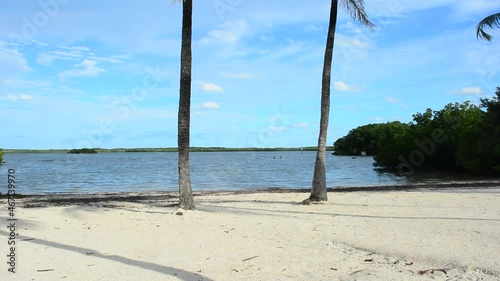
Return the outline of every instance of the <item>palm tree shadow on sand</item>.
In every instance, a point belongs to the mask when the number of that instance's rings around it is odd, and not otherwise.
[[[92,257],[100,258],[115,261],[129,266],[133,266],[167,275],[173,276],[181,280],[190,281],[196,280],[213,281],[213,280],[197,273],[190,272],[185,270],[153,263],[140,261],[116,255],[105,255],[92,249],[69,245],[27,236],[23,236],[23,239],[29,239],[29,241],[22,241],[25,242],[33,243],[59,249],[76,252],[86,256],[90,253],[92,253]],[[8,236],[7,232],[0,230],[0,234]]]

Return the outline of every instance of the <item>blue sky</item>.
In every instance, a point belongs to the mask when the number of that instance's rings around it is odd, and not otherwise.
[[[0,117],[3,125],[0,137],[0,147],[38,149],[88,147],[176,147],[177,117],[180,53],[181,5],[167,0],[135,1],[127,0],[87,1],[65,0],[40,0],[36,1],[6,1],[0,13]],[[198,1],[194,0],[191,146],[255,147],[316,146],[319,122],[321,75],[330,0],[295,1],[227,0]],[[413,114],[429,107],[436,110],[451,102],[474,101],[492,95],[499,84],[500,32],[493,30],[493,42],[478,41],[475,37],[475,26],[484,16],[500,11],[500,0],[445,0],[425,1],[403,0],[379,0],[366,2],[366,10],[377,27],[374,32],[369,32],[352,21],[342,10],[339,15],[333,64],[331,117],[328,139],[329,144],[358,126],[370,123],[394,121],[410,122]]]

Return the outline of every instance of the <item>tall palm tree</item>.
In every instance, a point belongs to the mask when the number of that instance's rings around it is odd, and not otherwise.
[[[483,39],[487,41],[491,41],[493,37],[484,31],[484,30],[487,26],[489,28],[500,27],[500,13],[496,13],[489,16],[485,18],[479,22],[476,28],[476,35],[478,39]]]
[[[182,36],[181,51],[180,87],[180,92],[178,116],[178,162],[180,203],[180,207],[187,210],[191,210],[195,207],[192,192],[190,173],[189,155],[190,141],[190,118],[191,96],[191,80],[192,58],[191,40],[192,38],[192,0],[183,0]]]
[[[326,174],[326,146],[328,125],[329,121],[330,103],[331,68],[332,64],[333,52],[338,10],[338,0],[331,0],[330,19],[326,43],[322,79],[321,106],[320,128],[318,140],[318,147],[314,170],[310,197],[302,202],[302,204],[309,204],[314,201],[327,201]],[[350,16],[355,20],[371,29],[375,26],[368,18],[364,8],[364,0],[341,0],[341,4]]]

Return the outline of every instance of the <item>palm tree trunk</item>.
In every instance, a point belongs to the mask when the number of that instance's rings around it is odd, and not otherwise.
[[[335,32],[336,28],[338,4],[338,0],[332,0],[331,2],[330,19],[326,44],[323,69],[322,80],[321,107],[321,111],[320,128],[318,140],[318,147],[312,183],[312,188],[310,198],[305,200],[304,203],[308,203],[312,201],[327,201],[326,172],[326,149],[327,133],[329,121],[330,105],[330,96],[331,72],[333,53]]]
[[[190,176],[189,154],[190,142],[190,116],[191,94],[191,75],[192,53],[191,49],[192,29],[192,0],[183,0],[182,40],[181,53],[180,89],[178,120],[178,159],[179,181],[180,207],[187,210],[194,209],[194,204]]]

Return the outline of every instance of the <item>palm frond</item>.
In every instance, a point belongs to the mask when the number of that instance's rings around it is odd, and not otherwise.
[[[490,42],[493,37],[484,31],[485,28],[489,28],[500,27],[500,13],[496,13],[485,18],[479,22],[476,28],[476,35],[478,39],[483,39]]]
[[[341,4],[345,8],[347,12],[353,19],[366,26],[370,29],[372,29],[376,26],[368,19],[368,16],[365,10],[364,4],[364,0],[342,0]]]

